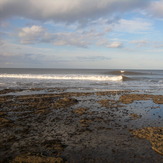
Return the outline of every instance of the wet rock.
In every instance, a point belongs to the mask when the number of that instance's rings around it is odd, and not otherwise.
[[[153,102],[157,104],[163,104],[163,95],[158,95],[153,97]]]
[[[153,95],[141,94],[126,94],[128,95],[123,95],[120,97],[120,101],[125,104],[128,104],[133,102],[134,101],[144,100],[148,100],[152,99]]]
[[[143,116],[133,113],[132,114],[131,112],[130,117],[135,120],[136,119],[138,119],[142,117]]]
[[[0,94],[4,94],[11,93],[12,91],[12,93],[16,92],[20,92],[24,90],[22,89],[2,89],[4,90],[0,90]]]
[[[60,108],[65,108],[73,105],[78,103],[78,100],[77,100],[73,98],[69,98],[65,97],[65,98],[60,99],[56,101],[53,105],[53,108],[59,109]]]
[[[83,119],[82,119],[79,121],[82,127],[88,127],[92,121],[93,120],[85,118]]]
[[[163,95],[156,95],[142,94],[124,94],[126,95],[122,95],[119,100],[121,100],[119,101],[125,104],[129,104],[133,102],[133,101],[146,100],[150,100],[152,99],[154,103],[159,104],[163,104]]]
[[[44,88],[31,88],[28,90],[33,91],[40,91],[46,89]]]
[[[77,97],[84,96],[89,96],[95,93],[82,92],[69,92],[71,93],[67,92],[69,93],[63,93],[62,96],[67,97],[72,97],[73,96]]]
[[[4,112],[0,112],[0,116],[3,116],[7,114]]]
[[[148,139],[147,140],[151,142],[152,148],[153,150],[162,155],[163,155],[163,127],[148,127],[146,128],[140,129],[131,131],[132,134],[140,138]]]
[[[60,157],[50,157],[36,156],[31,156],[21,155],[23,156],[18,156],[11,162],[14,163],[62,163],[64,162],[62,158]]]
[[[49,112],[49,110],[45,109],[39,109],[35,111],[35,114],[45,114]]]
[[[105,100],[101,100],[97,102],[99,103],[104,107],[109,107],[114,103],[116,102],[113,100],[103,99]]]
[[[55,139],[53,140],[47,140],[42,143],[43,146],[47,146],[45,147],[51,149],[59,150],[63,151],[66,146],[67,145],[62,144],[61,140]]]
[[[5,118],[0,118],[0,127],[2,127],[7,126],[10,122],[11,121]]]
[[[88,157],[94,159],[95,156],[103,158],[104,161],[100,159],[96,162],[142,162],[146,159],[155,159],[159,162],[158,154],[150,151],[143,159],[136,160],[132,160],[129,156],[135,152],[137,157],[141,155],[139,149],[145,153],[144,145],[142,148],[139,147],[141,143],[133,147],[130,141],[125,149],[122,142],[129,142],[124,138],[129,136],[127,130],[130,125],[131,119],[128,117],[132,108],[129,108],[127,105],[122,105],[121,101],[112,100],[127,92],[107,91],[105,92],[88,93],[82,92],[58,92],[55,94],[44,94],[8,96],[0,96],[1,118],[5,118],[5,114],[8,121],[4,121],[5,127],[1,127],[1,134],[2,150],[0,153],[0,159],[9,161],[16,158],[12,161],[23,162],[48,162],[49,157],[53,159],[52,162],[62,161],[65,162],[63,158],[67,158],[69,162],[82,162],[83,157],[84,162],[88,162]],[[155,96],[151,95],[148,99],[153,99],[154,102],[160,104],[162,100],[162,96]],[[129,99],[133,101],[136,99],[147,99],[147,96],[134,95]],[[158,124],[161,125],[161,119],[162,115],[159,115],[158,120]],[[116,149],[113,140],[119,140],[119,145],[117,142]],[[73,161],[75,152],[79,154],[77,156],[75,161]],[[116,152],[108,152],[112,149],[118,150]],[[136,115],[130,115],[133,119],[137,117]],[[144,115],[142,118],[142,124],[147,124],[143,120]],[[32,91],[41,91],[38,89],[33,89]],[[127,116],[127,119],[123,120],[123,116]],[[118,149],[124,153],[119,154]],[[90,153],[86,153],[89,147]],[[127,108],[120,108],[121,106],[125,106]],[[107,158],[111,159],[108,161],[104,160]],[[99,107],[100,105],[106,107],[106,108]],[[135,128],[135,123],[134,125],[130,128]],[[108,155],[114,153],[114,156]],[[157,105],[161,109],[161,105]],[[49,90],[46,87],[46,92]],[[112,109],[105,109],[107,108],[114,108]],[[65,142],[66,146],[62,143]],[[86,96],[93,95],[90,97]],[[141,141],[137,139],[136,141]]]
[[[104,92],[96,92],[96,95],[100,96],[111,95],[120,95],[120,94],[129,92],[131,91],[106,91]]]
[[[12,100],[14,96],[0,96],[0,104],[6,104],[8,102],[12,101]]]
[[[98,101],[99,105],[100,103],[102,107],[113,108],[119,107],[123,107],[123,105],[121,105],[120,106],[119,101],[112,100],[106,99]]]
[[[78,108],[74,110],[73,109],[73,113],[80,115],[85,114],[88,109],[89,108]]]

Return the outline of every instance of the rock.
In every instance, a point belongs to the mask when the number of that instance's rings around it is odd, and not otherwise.
[[[141,115],[135,114],[136,113],[131,113],[130,116],[132,119],[137,119],[141,118]]]
[[[104,92],[96,92],[96,95],[99,96],[112,95],[118,95],[126,92],[130,92],[128,91],[106,91]]]
[[[4,112],[0,112],[0,116],[3,116],[7,114]]]
[[[151,142],[152,148],[153,150],[162,155],[163,155],[163,127],[148,127],[146,128],[140,129],[131,131],[132,134],[140,138],[148,139],[147,140]]]
[[[82,119],[79,121],[82,127],[88,127],[89,125],[92,121],[92,120],[85,118],[83,119]]]
[[[2,89],[4,90],[0,90],[0,94],[4,94],[11,93],[12,91],[12,93],[16,92],[20,92],[24,90],[22,89]]]
[[[141,94],[124,94],[126,95],[122,95],[119,100],[121,100],[119,101],[125,104],[129,104],[133,102],[134,101],[144,100],[148,100],[152,99],[154,103],[159,104],[163,104],[163,95],[155,95]]]
[[[89,108],[78,108],[74,110],[73,109],[73,113],[78,114],[80,115],[85,114],[88,109]]]
[[[157,104],[163,104],[163,95],[158,95],[153,97],[153,102]]]
[[[11,162],[14,163],[62,163],[64,162],[62,158],[60,157],[49,157],[35,156],[31,156],[21,155],[23,156],[18,156]]]
[[[49,112],[47,109],[39,109],[35,111],[35,114],[45,114]]]
[[[61,144],[63,143],[59,140],[55,140],[57,139],[53,140],[47,140],[41,144],[44,146],[48,149],[52,149],[59,152],[63,151],[66,146],[67,145]]]
[[[105,100],[101,100],[97,102],[103,106],[101,107],[114,108],[119,107],[123,107],[123,105],[119,105],[119,101],[111,100],[107,99],[103,99]]]
[[[0,127],[2,127],[7,125],[11,122],[9,120],[4,118],[0,118]]]
[[[65,98],[60,99],[55,102],[52,106],[53,106],[53,108],[57,109],[61,108],[65,108],[73,105],[78,103],[78,101],[77,100],[73,98],[69,98],[65,97]]]

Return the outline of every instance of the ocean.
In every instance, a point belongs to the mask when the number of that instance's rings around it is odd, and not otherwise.
[[[27,68],[29,69],[23,68],[22,69],[16,68],[0,68],[0,89],[16,89],[45,88],[66,88],[67,91],[75,91],[82,92],[80,91],[88,92],[95,91],[118,90],[132,90],[148,92],[152,92],[156,94],[162,94],[163,90],[163,70],[126,70],[97,69],[39,69]]]

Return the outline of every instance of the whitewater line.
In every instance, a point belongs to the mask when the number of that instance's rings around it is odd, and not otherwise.
[[[47,80],[47,79],[51,80],[49,79],[58,80],[89,80],[106,81],[119,81],[123,79],[122,76],[112,76],[96,75],[50,75],[52,74],[46,75],[48,74],[44,75],[39,75],[23,74],[0,74],[0,78],[9,78],[26,79],[43,79]]]

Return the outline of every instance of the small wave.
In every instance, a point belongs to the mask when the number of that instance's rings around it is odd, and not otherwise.
[[[151,73],[147,72],[149,73],[141,72],[131,71],[117,70],[119,71],[114,71],[108,72],[108,74],[115,75],[124,75],[122,74],[127,75],[146,75],[150,74],[151,76]]]
[[[122,76],[122,80],[125,81],[130,81],[135,79],[128,77],[127,77],[123,75]]]
[[[84,80],[101,81],[122,81],[123,79],[124,78],[120,75],[121,76],[116,76],[100,75],[55,75],[51,74],[47,75],[48,74],[44,75],[40,75],[24,74],[0,74],[0,78],[7,78],[24,79],[33,79],[50,80]]]

